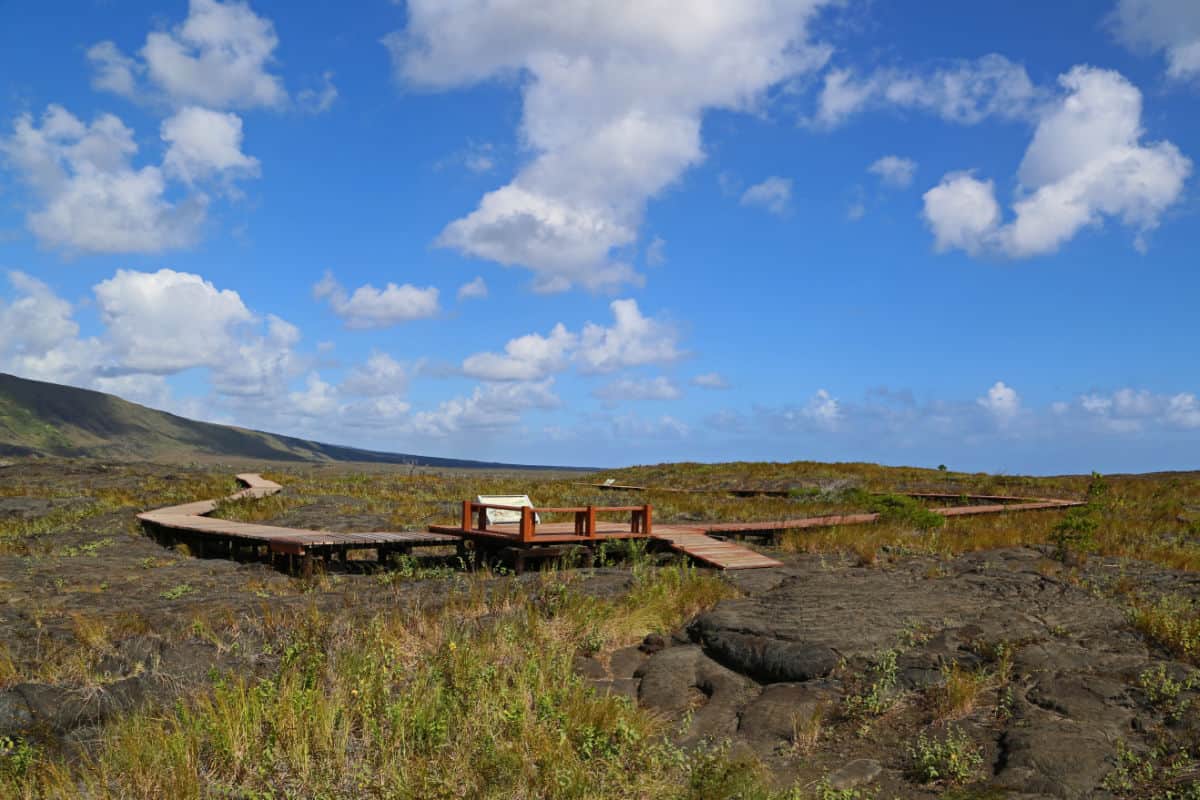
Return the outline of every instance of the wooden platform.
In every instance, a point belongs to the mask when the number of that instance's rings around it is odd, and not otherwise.
[[[564,522],[538,523],[537,533],[531,544],[586,544],[597,541],[642,538],[647,538],[646,534],[631,531],[628,523],[612,523],[598,520],[594,536],[578,534],[574,523]],[[445,525],[430,525],[429,530],[436,533],[459,536],[464,536],[469,539],[492,540],[508,542],[520,542],[519,523],[493,523],[486,529],[472,528],[465,530],[459,526]],[[656,531],[661,526],[654,526]]]
[[[136,516],[146,529],[167,545],[182,540],[197,555],[217,554],[233,557],[250,548],[257,555],[259,547],[267,552],[261,554],[276,562],[281,556],[291,570],[311,571],[313,557],[327,558],[335,554],[344,559],[347,552],[354,550],[374,549],[381,561],[395,552],[408,552],[415,547],[442,546],[459,546],[461,537],[425,532],[379,532],[345,533],[282,527],[211,518],[206,516],[216,509],[219,500],[206,500],[148,511]],[[246,488],[232,495],[228,499],[270,496],[282,490],[281,486],[254,473],[246,473],[235,476]]]
[[[526,549],[568,545],[591,547],[605,541],[643,539],[663,543],[671,549],[717,569],[744,569],[781,566],[781,562],[768,558],[745,546],[707,536],[703,527],[655,524],[649,534],[631,533],[627,524],[598,522],[594,538],[575,534],[573,523],[540,523],[536,536]],[[492,543],[496,546],[520,546],[518,526],[512,523],[491,525],[487,531],[474,529],[465,536],[479,543]],[[462,530],[451,526],[431,526],[430,530],[442,533],[463,535]]]
[[[724,570],[734,570],[779,567],[782,563],[744,546],[725,540],[715,539],[698,530],[677,526],[658,526],[652,535],[653,539],[667,543],[670,548],[706,565]]]

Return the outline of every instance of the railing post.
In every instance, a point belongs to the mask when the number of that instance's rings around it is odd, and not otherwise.
[[[488,524],[488,516],[487,514],[488,510],[486,505],[480,507],[478,511],[478,529],[486,532]]]
[[[469,532],[472,527],[472,503],[468,500],[464,500],[462,506],[462,528],[464,532]]]
[[[652,533],[652,506],[648,504],[644,506],[643,517],[643,530],[642,532],[648,536]]]
[[[586,517],[587,522],[586,529],[586,535],[590,538],[594,538],[598,535],[596,523],[596,510],[594,505],[587,506]]]
[[[527,506],[523,506],[521,511],[520,532],[520,538],[523,543],[527,543],[532,542],[534,533],[534,525],[533,510]]]

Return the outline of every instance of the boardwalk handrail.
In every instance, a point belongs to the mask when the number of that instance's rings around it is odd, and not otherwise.
[[[463,500],[461,523],[463,531],[468,533],[472,531],[489,532],[488,510],[517,511],[521,516],[516,536],[522,543],[530,543],[535,540],[539,514],[574,514],[575,535],[593,539],[600,537],[595,520],[598,513],[630,513],[630,533],[647,536],[652,534],[653,510],[651,505],[631,506],[591,506],[547,507],[515,506],[475,502]]]

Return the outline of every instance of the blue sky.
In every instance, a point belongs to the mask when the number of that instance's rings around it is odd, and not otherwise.
[[[1200,150],[1200,7],[1188,0],[988,4],[854,0],[633,3],[534,0],[332,4],[257,2],[78,2],[55,6],[8,0],[0,19],[0,371],[97,388],[179,414],[379,449],[506,461],[603,465],[680,460],[861,460],[1012,472],[1196,468],[1200,429],[1194,160]]]

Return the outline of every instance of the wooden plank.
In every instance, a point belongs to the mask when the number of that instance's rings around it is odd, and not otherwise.
[[[333,532],[281,527],[207,517],[217,506],[219,501],[211,500],[190,503],[149,511],[138,515],[139,520],[159,527],[240,541],[267,544],[272,552],[308,558],[308,549],[313,547],[376,548],[387,545],[426,546],[455,545],[461,543],[461,536],[434,532]],[[281,486],[254,473],[244,473],[236,477],[246,488],[230,497],[263,497],[282,491]],[[311,565],[310,559],[301,564]]]
[[[743,546],[731,542],[714,539],[702,533],[660,526],[650,537],[665,542],[674,550],[696,560],[721,569],[746,569],[782,566],[782,563]]]

